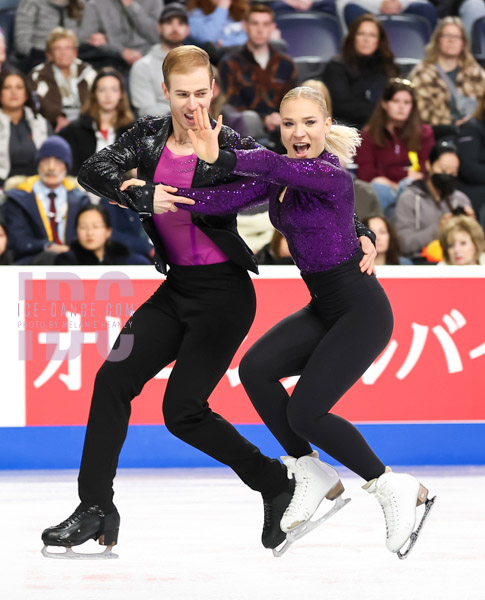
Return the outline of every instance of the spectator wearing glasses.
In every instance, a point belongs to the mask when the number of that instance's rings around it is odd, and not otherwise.
[[[419,111],[422,121],[433,126],[437,137],[443,137],[453,132],[449,125],[460,125],[471,117],[477,106],[477,100],[485,93],[485,72],[472,55],[467,35],[461,20],[456,17],[446,17],[439,22],[426,49],[425,58],[411,71],[410,76],[416,86],[416,94]]]
[[[96,72],[89,64],[82,61],[77,57],[78,51],[78,41],[74,31],[60,27],[56,27],[51,31],[46,44],[46,53],[47,61],[35,67],[29,75],[29,85],[31,90],[36,96],[40,106],[40,112],[51,124],[56,132],[57,132],[79,116],[82,103],[86,100],[90,88],[96,76]]]

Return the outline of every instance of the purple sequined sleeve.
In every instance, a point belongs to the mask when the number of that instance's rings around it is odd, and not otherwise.
[[[250,207],[262,204],[268,200],[268,195],[269,187],[267,182],[260,178],[251,178],[243,177],[235,181],[225,184],[208,188],[179,188],[176,194],[195,200],[197,204],[193,205],[176,204],[178,207],[188,210],[212,215],[233,214]]]
[[[237,150],[233,151],[236,157],[236,164],[232,171],[236,174],[252,177],[264,177],[267,182],[282,186],[286,186],[303,191],[315,193],[321,193],[330,192],[330,195],[341,186],[347,187],[352,180],[350,174],[340,167],[337,157],[328,153],[313,159],[295,159],[280,155],[264,148],[259,148],[252,150]]]

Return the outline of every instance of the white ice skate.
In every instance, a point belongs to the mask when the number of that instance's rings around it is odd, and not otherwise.
[[[289,546],[306,535],[327,520],[347,504],[351,500],[341,498],[344,488],[337,472],[334,468],[318,459],[318,454],[314,451],[311,455],[302,457],[298,459],[291,457],[280,457],[288,470],[289,474],[295,477],[295,489],[292,499],[281,520],[280,527],[287,535],[286,541],[283,547],[273,551],[274,555],[278,557],[288,550]],[[322,516],[312,522],[311,518],[325,498],[336,501],[333,507]]]
[[[363,486],[365,490],[374,495],[383,510],[386,523],[386,545],[389,551],[396,553],[400,559],[406,558],[416,542],[420,532],[436,498],[428,499],[428,490],[411,475],[393,473],[390,468],[386,466],[386,471],[378,478],[372,480]],[[414,532],[416,517],[416,507],[425,504],[424,513],[418,526]],[[407,542],[409,542],[406,548],[402,551]]]

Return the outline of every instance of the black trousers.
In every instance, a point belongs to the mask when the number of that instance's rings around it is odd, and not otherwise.
[[[248,273],[230,262],[205,266],[172,266],[166,281],[135,313],[123,329],[110,355],[100,369],[96,377],[78,482],[81,501],[87,505],[96,504],[108,512],[113,507],[113,484],[119,457],[127,432],[132,399],[140,394],[145,383],[172,361],[176,360],[163,400],[163,413],[166,426],[175,436],[232,468],[247,485],[264,493],[279,493],[286,484],[284,469],[279,462],[263,456],[257,448],[239,434],[235,428],[222,417],[212,411],[208,403],[209,396],[227,369],[237,349],[249,330],[255,314],[255,295],[253,286]],[[129,338],[133,340],[133,348],[123,360],[112,360]],[[123,339],[124,334],[134,336]]]
[[[359,253],[345,263],[329,271],[302,276],[313,298],[307,306],[277,324],[250,348],[240,364],[240,378],[256,410],[289,455],[299,457],[311,452],[310,442],[368,481],[382,474],[385,468],[356,428],[349,422],[330,411],[342,396],[360,377],[385,347],[391,336],[393,325],[392,311],[387,296],[375,277],[360,273],[358,262],[363,254]],[[291,396],[280,382],[282,378],[296,375],[301,376]]]

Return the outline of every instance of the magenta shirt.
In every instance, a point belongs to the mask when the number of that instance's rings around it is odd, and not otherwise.
[[[166,250],[169,263],[184,266],[206,265],[224,262],[229,260],[228,256],[198,228],[191,222],[191,214],[187,211],[179,210],[175,213],[169,212],[160,215],[156,213],[153,217],[156,228]],[[181,188],[190,188],[197,163],[196,153],[188,156],[173,154],[165,145],[154,175],[154,182]]]

